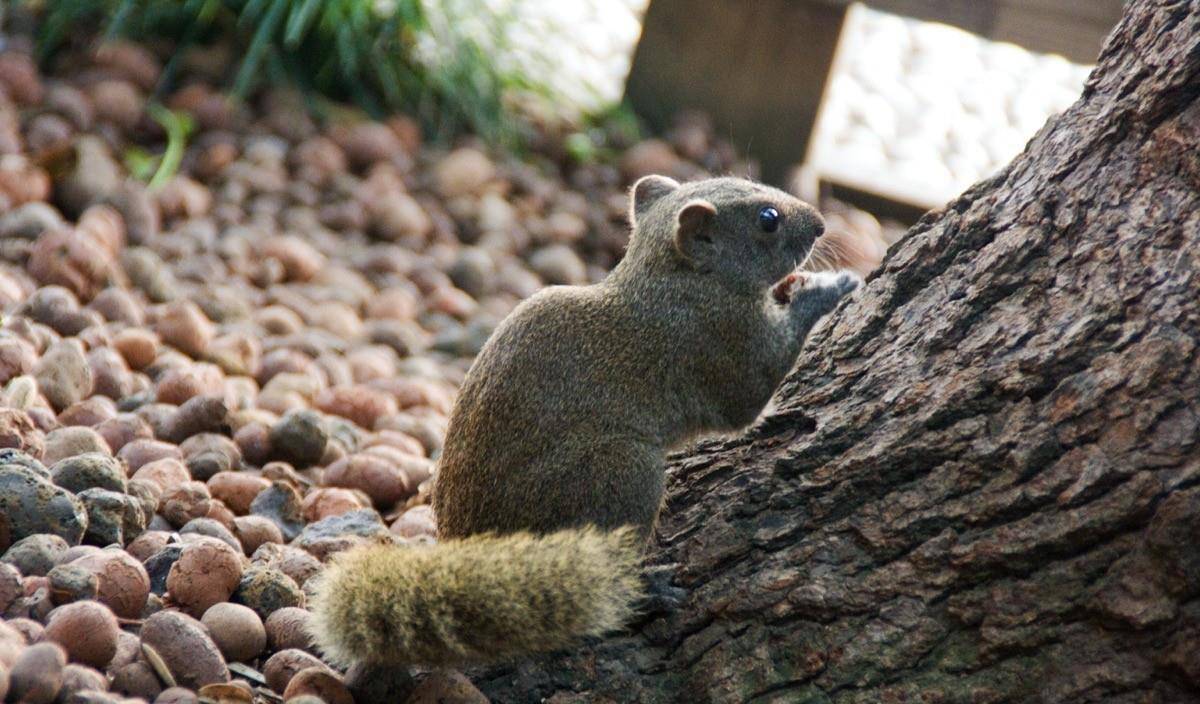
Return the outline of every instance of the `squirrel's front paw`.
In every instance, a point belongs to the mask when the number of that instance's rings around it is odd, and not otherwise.
[[[840,296],[844,296],[856,290],[863,284],[863,280],[858,274],[847,271],[842,271],[832,274],[835,278],[833,284]]]
[[[857,274],[847,271],[837,272],[793,272],[776,284],[771,291],[776,302],[782,305],[790,303],[805,292],[826,291],[835,292],[837,300],[855,290],[862,284],[862,279]]]
[[[861,277],[851,271],[839,271],[837,272],[815,272],[807,274],[809,281],[805,288],[811,290],[823,289],[836,292],[838,299],[856,290],[862,283]]]

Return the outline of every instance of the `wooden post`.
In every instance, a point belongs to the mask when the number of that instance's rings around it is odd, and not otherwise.
[[[784,0],[653,0],[649,6],[625,94],[637,112],[661,131],[678,111],[695,108],[709,113],[719,134],[761,161],[764,180],[780,184],[788,168],[803,160],[845,15],[845,7],[825,3]]]

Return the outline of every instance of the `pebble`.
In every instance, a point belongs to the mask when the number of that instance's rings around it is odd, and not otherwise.
[[[241,580],[231,599],[235,602],[249,607],[262,618],[269,618],[270,614],[282,608],[304,606],[305,596],[299,585],[290,577],[280,570],[269,567],[252,566],[243,573]]]
[[[328,467],[324,475],[324,483],[330,486],[361,490],[370,498],[377,508],[386,509],[416,492],[416,485],[409,482],[407,476],[393,463],[386,458],[371,453],[362,453],[339,459]]]
[[[284,701],[294,701],[298,698],[305,697],[313,697],[327,704],[355,704],[353,697],[340,677],[323,665],[302,669],[291,677],[283,693]]]
[[[106,453],[89,452],[66,457],[50,467],[51,477],[55,484],[63,488],[76,493],[91,488],[98,488],[118,492],[126,492],[126,478],[124,469],[116,459]]]
[[[489,700],[471,682],[465,675],[455,670],[435,670],[425,675],[406,700],[407,704],[438,704],[451,701],[455,704],[488,704]]]
[[[95,599],[98,594],[98,580],[95,574],[82,566],[71,564],[58,564],[49,570],[47,574],[51,599],[56,606],[88,599]]]
[[[265,632],[269,646],[276,651],[288,649],[298,649],[310,652],[314,652],[315,645],[309,629],[311,621],[311,613],[305,609],[297,607],[282,607],[270,613],[265,622]]]
[[[258,494],[270,487],[272,482],[264,478],[243,472],[227,471],[221,471],[214,474],[207,479],[207,486],[214,497],[223,501],[235,514],[244,515],[250,512],[252,503]]]
[[[81,344],[75,340],[62,340],[55,343],[44,353],[32,371],[41,392],[54,407],[61,410],[81,400],[91,393],[93,384],[93,376]]]
[[[16,464],[0,464],[0,513],[7,518],[7,544],[0,533],[0,548],[7,549],[14,542],[39,533],[50,533],[62,538],[69,545],[79,544],[86,529],[87,514],[83,503],[68,491],[54,485],[50,481],[29,468]]]
[[[155,327],[155,331],[163,342],[194,358],[202,358],[215,334],[214,326],[195,303],[185,300],[168,303]]]
[[[211,518],[201,517],[192,519],[179,529],[179,535],[200,535],[215,538],[230,546],[239,553],[243,553],[243,546],[230,530],[221,523]]]
[[[43,456],[45,451],[45,435],[34,423],[27,413],[15,408],[0,408],[0,448],[11,448],[20,450],[36,456]]]
[[[167,589],[173,601],[189,614],[198,617],[215,604],[228,600],[238,586],[242,576],[243,567],[241,551],[217,539],[200,535],[194,541],[184,545],[178,558],[170,568],[166,582]]]
[[[298,536],[305,526],[300,495],[292,485],[285,481],[274,481],[271,486],[259,492],[251,502],[250,510],[252,514],[264,517],[273,522],[279,529],[284,539],[290,541]]]
[[[449,153],[435,166],[433,174],[436,188],[443,197],[452,198],[477,193],[496,175],[496,168],[487,155],[477,149],[465,147]]]
[[[251,516],[239,516],[234,519],[234,533],[243,547],[245,554],[252,554],[262,545],[271,543],[282,544],[284,540],[282,532],[278,526],[269,519],[262,516],[249,515]]]
[[[321,562],[309,552],[295,546],[278,544],[266,544],[258,548],[254,553],[251,560],[253,564],[263,566],[275,568],[292,578],[299,585],[303,588],[309,580],[319,574],[323,568]]]
[[[0,557],[0,561],[16,567],[23,576],[46,576],[71,546],[58,534],[40,533],[23,538],[12,545]]]
[[[254,610],[242,605],[222,601],[206,610],[201,620],[227,661],[245,662],[253,660],[266,648],[267,636],[262,620]]]
[[[322,668],[329,672],[329,668],[313,655],[297,649],[284,649],[271,656],[265,663],[262,670],[268,686],[277,693],[282,694],[291,680],[298,672],[311,668]]]
[[[162,611],[147,618],[141,630],[141,641],[152,647],[162,659],[179,685],[197,690],[204,685],[229,681],[230,674],[218,647],[200,621],[178,611]]]
[[[63,684],[63,671],[66,665],[66,653],[60,646],[54,643],[38,643],[23,650],[14,663],[9,673],[9,684],[8,701],[24,704],[52,704]]]
[[[42,459],[47,464],[52,466],[64,459],[90,453],[105,455],[111,454],[111,450],[101,435],[93,429],[79,426],[73,426],[54,429],[46,435],[45,448]]]
[[[70,702],[74,704],[74,695],[79,692],[88,691],[103,691],[108,686],[107,678],[99,671],[90,667],[76,663],[68,663],[63,669],[63,683],[58,695],[58,699],[64,702]]]
[[[109,606],[119,618],[139,618],[150,591],[149,576],[141,563],[123,550],[115,548],[97,551],[74,560],[72,564],[85,568],[96,575],[98,583],[98,600]]]
[[[270,444],[280,458],[301,469],[319,462],[324,454],[328,436],[321,418],[317,413],[307,410],[302,410],[286,413],[270,430]]]
[[[294,543],[303,548],[318,541],[350,535],[366,538],[376,538],[387,534],[387,529],[378,513],[369,509],[363,509],[333,516],[307,525]]]
[[[71,661],[101,669],[105,668],[116,653],[119,627],[116,617],[108,607],[95,601],[79,601],[57,608],[50,612],[43,638],[47,642],[57,643],[65,649]]]
[[[100,488],[91,488],[78,493],[77,498],[84,503],[88,517],[88,524],[84,538],[85,542],[97,546],[122,545],[140,535],[146,528],[146,519],[139,500],[124,493]]]

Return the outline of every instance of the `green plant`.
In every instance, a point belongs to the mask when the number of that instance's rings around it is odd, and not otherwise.
[[[618,103],[605,110],[585,116],[579,129],[568,133],[563,140],[563,146],[568,157],[577,164],[585,164],[616,160],[623,149],[641,140],[645,133],[635,113],[627,103]]]
[[[512,91],[539,92],[543,89],[520,71],[493,60],[497,50],[503,48],[504,23],[515,21],[513,12],[493,10],[486,0],[239,0],[26,0],[40,15],[38,43],[40,59],[48,60],[73,39],[99,27],[102,39],[153,37],[174,40],[174,51],[162,75],[167,88],[176,78],[182,54],[193,45],[229,40],[242,53],[240,62],[232,72],[229,87],[235,96],[246,97],[265,83],[289,83],[307,92],[339,100],[350,100],[375,117],[398,110],[417,114],[433,135],[445,137],[468,128],[491,142],[512,146],[519,142],[521,123],[509,98]],[[485,31],[466,31],[467,26]]]

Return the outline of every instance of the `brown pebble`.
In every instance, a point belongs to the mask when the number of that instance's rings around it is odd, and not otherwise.
[[[273,522],[264,516],[248,515],[234,518],[234,534],[242,544],[246,554],[251,555],[261,546],[269,543],[282,544],[284,539],[281,529]]]
[[[142,642],[151,646],[162,659],[179,685],[194,689],[213,683],[228,682],[230,675],[218,648],[200,622],[181,612],[168,610],[154,614],[147,619],[141,629]]]
[[[133,326],[119,332],[113,338],[114,344],[122,337],[121,332],[146,332],[137,327],[144,323],[144,311],[136,299],[127,290],[116,287],[110,287],[101,291],[89,304],[89,308],[96,311],[106,320],[112,322],[121,322]],[[154,337],[156,344],[158,339]]]
[[[180,687],[170,687],[162,691],[154,700],[154,704],[198,704],[199,700],[197,694],[192,690]]]
[[[167,371],[156,385],[157,400],[162,403],[181,405],[196,396],[223,396],[224,386],[224,375],[220,368],[213,364],[201,362]]]
[[[372,429],[379,418],[396,413],[398,409],[394,398],[384,392],[360,385],[337,387],[320,392],[314,401],[315,407],[324,412],[346,418],[367,429]]]
[[[158,336],[150,330],[139,328],[126,328],[115,335],[113,339],[113,346],[124,359],[131,369],[141,370],[153,363],[158,354],[159,340]]]
[[[148,530],[129,543],[125,549],[138,560],[144,562],[164,548],[173,541],[172,533],[166,531],[154,530]]]
[[[314,667],[329,670],[318,658],[301,650],[295,649],[285,649],[274,654],[265,663],[262,670],[268,686],[277,693],[282,694],[295,674],[303,670]]]
[[[36,458],[43,457],[45,450],[45,435],[34,423],[27,412],[13,408],[0,408],[0,448],[14,448],[25,452]]]
[[[132,413],[118,413],[117,415],[98,424],[94,428],[106,442],[112,451],[119,454],[122,449],[131,442],[142,439],[149,440],[153,439],[153,433],[149,424],[142,418]]]
[[[360,490],[367,494],[378,508],[385,509],[415,493],[417,486],[409,484],[406,476],[391,462],[374,454],[360,453],[339,460],[328,467],[324,475],[324,483],[329,486]]]
[[[136,477],[138,472],[149,464],[164,460],[173,460],[183,472],[186,479],[191,477],[182,463],[182,453],[176,445],[157,440],[145,439],[135,439],[124,446],[118,454],[119,459],[124,460],[129,469],[131,476]],[[152,475],[157,476],[162,473],[161,479],[165,481],[174,482],[176,477],[173,473],[177,470],[173,466],[169,468],[164,466],[157,469],[144,476],[148,477]],[[167,487],[168,483],[162,483],[163,489]]]
[[[416,538],[424,536],[436,538],[437,531],[435,518],[431,506],[421,504],[406,511],[391,524],[390,531],[404,538]]]
[[[266,619],[265,629],[269,645],[274,650],[298,649],[310,652],[314,652],[315,645],[309,630],[309,625],[311,621],[311,613],[305,609],[298,607],[285,607],[275,611]]]
[[[114,613],[106,606],[96,601],[81,601],[58,607],[51,612],[43,636],[44,640],[57,643],[63,647],[72,661],[102,669],[107,666],[117,649],[118,623]]]
[[[139,618],[150,591],[149,577],[142,563],[122,549],[106,549],[79,558],[70,563],[84,567],[96,574],[98,582],[98,600],[109,607],[119,618]]]
[[[102,672],[87,666],[69,662],[63,669],[63,684],[58,696],[58,701],[69,701],[73,693],[85,690],[104,690],[107,686],[107,679]]]
[[[237,587],[242,575],[242,556],[227,544],[215,538],[201,536],[183,548],[179,558],[171,567],[167,579],[167,588],[173,602],[189,614],[199,618],[210,608],[220,602],[227,601]]]
[[[208,630],[227,661],[247,662],[255,658],[266,648],[267,637],[263,622],[253,610],[245,606],[226,602],[215,604],[204,613],[201,621]]]
[[[307,668],[296,673],[289,681],[283,693],[285,702],[304,695],[316,696],[328,704],[355,704],[353,697],[340,677],[323,665],[318,667]]]
[[[152,666],[145,661],[139,660],[127,664],[115,669],[112,674],[111,690],[132,697],[139,697],[143,700],[153,699],[162,689],[162,683]]]
[[[66,652],[56,643],[38,643],[27,648],[18,656],[9,674],[10,679],[8,701],[24,704],[52,704],[63,684],[63,671],[66,664]]]
[[[57,428],[46,435],[45,442],[45,448],[42,459],[43,463],[49,466],[54,464],[63,459],[87,453],[99,453],[105,455],[112,455],[111,450],[101,435],[90,428],[77,426]]]
[[[213,325],[196,304],[185,300],[167,304],[155,326],[155,330],[165,343],[194,358],[202,358],[215,333],[215,329]]]
[[[34,368],[33,374],[43,395],[56,409],[63,409],[91,394],[93,383],[93,377],[81,344],[77,340],[65,339],[53,344],[41,357]]]
[[[114,418],[117,413],[116,407],[112,399],[102,396],[95,396],[74,403],[59,414],[58,421],[65,426],[96,426],[105,421]]]
[[[208,480],[207,485],[214,498],[221,499],[236,515],[244,515],[248,513],[253,499],[262,491],[272,485],[269,480],[243,472],[227,471],[215,474]]]
[[[156,485],[164,495],[168,490],[180,487],[190,481],[191,477],[186,467],[180,459],[167,456],[147,462],[139,467],[133,472],[132,479],[149,481]],[[175,446],[166,445],[172,450],[177,454],[181,454]],[[133,463],[130,461],[130,468],[133,469]],[[167,443],[157,443],[163,446]]]
[[[369,507],[369,501],[365,502],[360,498],[360,494],[348,489],[333,487],[313,489],[306,494],[301,505],[304,519],[311,523],[319,520],[351,511]]]

